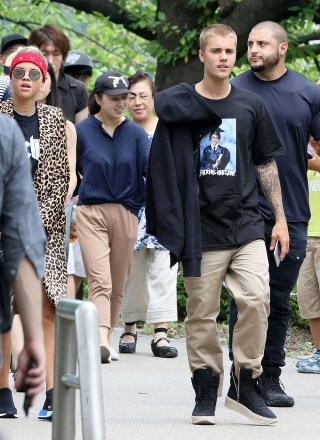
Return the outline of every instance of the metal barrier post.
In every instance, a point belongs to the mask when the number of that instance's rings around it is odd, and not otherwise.
[[[84,440],[105,440],[103,401],[101,369],[99,347],[98,321],[96,308],[92,303],[75,300],[61,300],[57,307],[56,314],[55,349],[55,364],[53,406],[54,410],[53,415],[52,440],[75,440],[75,388],[80,388],[81,409],[83,437]],[[79,376],[76,375],[78,359]]]

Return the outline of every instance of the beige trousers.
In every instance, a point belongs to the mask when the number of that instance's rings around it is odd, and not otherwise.
[[[107,203],[98,205],[80,205],[77,209],[77,225],[78,237],[88,282],[89,294],[89,299],[97,306],[98,312],[99,326],[114,328],[118,324],[125,283],[130,270],[132,256],[137,235],[138,221],[137,217],[120,204]]]
[[[220,296],[222,284],[224,279],[230,293],[234,298],[238,307],[238,320],[234,330],[233,343],[233,352],[236,375],[238,376],[240,367],[253,370],[253,377],[258,377],[262,373],[261,362],[263,356],[267,330],[269,309],[269,282],[268,263],[264,240],[257,240],[238,248],[209,251],[203,252],[201,267],[201,277],[190,277],[184,278],[185,287],[188,295],[187,306],[187,316],[185,323],[189,364],[192,372],[196,369],[210,368],[215,375],[220,375],[220,385],[223,381],[223,356],[216,322],[220,308]],[[220,396],[223,388],[220,386],[219,392]]]

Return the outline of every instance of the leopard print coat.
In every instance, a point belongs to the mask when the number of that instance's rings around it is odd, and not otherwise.
[[[64,201],[67,193],[69,181],[69,169],[66,144],[65,124],[61,109],[38,103],[36,105],[39,124],[40,140],[40,151],[38,164],[33,181],[38,201],[41,218],[47,234],[47,240],[45,258],[45,276],[43,281],[45,292],[50,301],[56,306],[60,299],[66,296],[67,286],[67,268],[65,248],[66,221],[64,207]],[[11,99],[0,103],[0,112],[13,118],[13,103]]]

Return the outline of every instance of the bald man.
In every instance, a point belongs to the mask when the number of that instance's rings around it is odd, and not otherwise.
[[[256,93],[262,98],[275,125],[286,151],[285,155],[276,157],[282,191],[283,203],[290,236],[290,250],[285,259],[277,266],[273,252],[269,249],[274,219],[270,205],[260,189],[259,194],[260,209],[265,222],[265,236],[269,262],[270,288],[270,311],[266,344],[262,364],[264,372],[262,376],[263,397],[268,406],[293,407],[294,399],[286,394],[280,380],[281,369],[285,364],[285,351],[284,346],[288,327],[290,311],[290,294],[297,280],[300,268],[306,254],[307,227],[310,216],[308,197],[307,167],[312,168],[312,163],[307,157],[307,147],[310,134],[320,144],[320,88],[308,80],[302,75],[287,68],[285,63],[288,46],[287,32],[275,22],[265,21],[254,26],[248,38],[248,59],[251,69],[235,78],[232,84]],[[232,338],[232,330],[237,316],[236,305],[232,303],[230,309],[230,332]]]

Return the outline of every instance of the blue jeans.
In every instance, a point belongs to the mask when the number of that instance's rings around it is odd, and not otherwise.
[[[290,245],[289,252],[278,268],[275,263],[273,252],[269,250],[271,235],[273,224],[265,222],[265,235],[269,264],[270,288],[270,314],[268,320],[268,326],[267,337],[262,364],[265,374],[276,375],[280,368],[285,365],[285,353],[284,348],[291,310],[290,307],[290,295],[299,275],[299,271],[306,254],[307,232],[307,222],[289,222],[288,227],[290,239]],[[233,299],[230,302],[229,313],[229,347],[230,357],[232,360],[232,339],[234,327],[237,321],[237,307]]]

